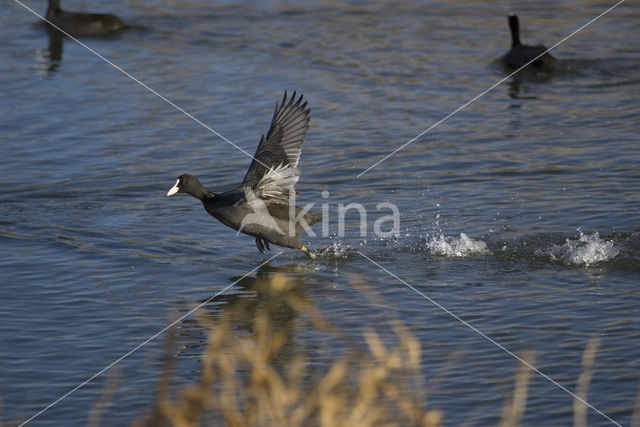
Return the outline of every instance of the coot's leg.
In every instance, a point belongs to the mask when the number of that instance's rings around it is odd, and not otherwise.
[[[269,244],[269,241],[265,239],[263,239],[264,246],[265,246],[267,250],[271,251]]]
[[[260,238],[256,237],[255,240],[258,249],[262,254],[264,251],[264,247]]]

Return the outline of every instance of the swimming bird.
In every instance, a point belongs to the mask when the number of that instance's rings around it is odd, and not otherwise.
[[[300,176],[299,160],[303,142],[309,126],[310,110],[306,108],[307,102],[302,103],[303,94],[296,101],[296,92],[288,99],[286,90],[282,101],[276,104],[271,123],[266,136],[261,137],[255,154],[243,181],[239,187],[220,194],[216,194],[206,189],[197,178],[189,174],[179,176],[174,186],[168,191],[167,197],[177,193],[186,193],[202,201],[204,207],[209,214],[237,232],[253,236],[259,251],[270,250],[270,243],[303,251],[311,258],[315,258],[314,254],[300,242],[299,235],[311,225],[321,220],[320,216],[295,206],[295,192],[294,187]]]
[[[125,28],[124,23],[116,16],[109,14],[104,14],[77,12],[71,12],[63,11],[60,7],[60,0],[49,0],[46,15],[46,20],[65,32],[73,36],[93,36],[102,35],[118,31]]]
[[[513,14],[508,17],[509,26],[511,31],[512,44],[511,48],[504,57],[506,64],[510,67],[517,69],[534,60],[529,66],[540,70],[549,70],[553,69],[556,59],[550,53],[546,52],[547,49],[542,45],[533,46],[525,45],[520,42],[519,25],[519,21],[517,15]],[[533,59],[541,55],[541,56],[535,60]]]

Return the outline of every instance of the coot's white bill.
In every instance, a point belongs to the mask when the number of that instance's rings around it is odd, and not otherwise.
[[[178,183],[179,185],[179,178],[176,182],[176,184],[168,191],[167,196],[170,196],[178,192],[179,190]]]

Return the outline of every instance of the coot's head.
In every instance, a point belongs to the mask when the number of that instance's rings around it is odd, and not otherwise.
[[[519,36],[519,23],[518,16],[514,14],[512,14],[508,16],[508,21],[511,32],[512,40],[512,47],[514,47],[521,44]]]
[[[202,185],[197,178],[189,174],[182,174],[177,180],[174,186],[168,191],[167,196],[170,196],[177,193],[186,193],[191,195],[197,198],[202,199],[209,193]]]

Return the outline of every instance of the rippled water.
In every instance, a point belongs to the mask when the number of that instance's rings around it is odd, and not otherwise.
[[[609,2],[531,2],[339,3],[267,2],[240,4],[112,1],[108,7],[134,28],[110,37],[82,41],[252,154],[260,135],[266,131],[273,106],[285,88],[304,92],[311,108],[311,125],[303,154],[302,201],[329,204],[333,237],[308,238],[311,248],[328,248],[316,263],[289,249],[205,307],[209,312],[247,324],[265,297],[256,285],[279,271],[294,279],[300,292],[337,325],[355,335],[368,326],[385,333],[390,312],[411,327],[423,344],[423,366],[430,385],[429,406],[442,409],[447,425],[493,425],[498,420],[518,363],[513,358],[364,258],[359,251],[515,353],[533,349],[537,368],[571,390],[575,389],[583,349],[591,336],[602,339],[588,401],[620,423],[629,424],[640,379],[640,148],[638,139],[640,118],[640,6],[627,2],[554,50],[559,68],[551,75],[526,74],[513,77],[358,179],[358,174],[508,74],[495,60],[508,49],[507,13],[519,12],[524,41],[553,44],[613,4]],[[51,40],[35,16],[11,0],[1,10],[0,83],[3,93],[0,118],[0,272],[4,281],[0,289],[0,419],[12,422],[26,419],[166,326],[171,310],[204,301],[265,261],[252,241],[211,219],[193,198],[164,196],[180,173],[195,173],[211,191],[229,189],[243,178],[249,158],[71,40]],[[126,425],[152,402],[163,343],[160,337],[119,363],[110,374],[120,380],[107,411],[111,425]],[[532,377],[524,422],[528,425],[569,425],[572,421],[571,396],[538,375]],[[36,418],[32,425],[83,425],[106,385],[102,375]],[[206,336],[192,321],[180,324],[180,376],[187,381],[197,376],[197,360]],[[293,338],[291,352],[304,352],[320,367],[333,348],[285,315],[279,320]],[[376,203],[395,202],[401,213],[401,237],[381,240],[371,233]],[[338,203],[363,202],[371,214],[367,237],[359,237],[354,213],[345,237],[335,237]],[[348,276],[355,272],[365,279],[388,307],[381,311],[351,286]],[[590,410],[589,425],[608,425],[604,418]],[[44,14],[44,2],[26,3]],[[70,9],[90,7],[65,1]]]

